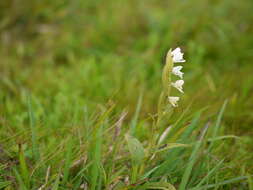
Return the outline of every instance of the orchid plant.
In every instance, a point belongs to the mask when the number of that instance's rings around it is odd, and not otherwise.
[[[132,155],[133,167],[132,169],[133,173],[132,181],[135,182],[137,178],[137,173],[143,170],[144,165],[141,165],[146,158],[149,161],[154,159],[159,151],[164,148],[169,147],[184,147],[187,145],[183,144],[175,143],[165,144],[165,146],[159,146],[162,144],[172,127],[170,126],[166,128],[164,132],[160,135],[160,128],[162,119],[166,114],[166,123],[168,119],[168,115],[172,113],[173,108],[178,106],[178,102],[181,98],[176,96],[171,96],[172,87],[178,90],[179,92],[184,93],[183,88],[184,81],[183,78],[183,74],[182,70],[183,66],[174,66],[174,63],[182,63],[186,61],[183,58],[183,54],[180,48],[176,48],[174,51],[169,50],[166,57],[166,63],[163,70],[162,75],[162,81],[163,89],[160,96],[158,104],[158,110],[157,117],[151,128],[152,132],[152,135],[148,145],[147,149],[144,149],[143,145],[134,137],[130,135],[126,135],[126,140],[128,144],[129,150],[133,156]],[[181,79],[172,81],[172,74]],[[167,183],[171,189],[175,189],[173,186]]]
[[[175,63],[181,63],[185,62],[183,55],[180,48],[179,47],[173,50],[174,51],[169,50],[166,57],[166,63],[164,67],[162,76],[163,90],[160,97],[158,105],[158,115],[157,124],[158,124],[164,114],[168,112],[169,111],[164,109],[164,105],[168,105],[167,104],[166,102],[170,102],[169,103],[172,107],[173,108],[178,106],[178,102],[181,98],[176,96],[171,96],[171,87],[173,87],[179,91],[179,92],[184,93],[183,88],[184,82],[183,77],[184,73],[181,71],[183,67],[184,66],[178,65],[179,66],[174,66]],[[179,80],[173,81],[172,80],[172,74],[180,78]]]

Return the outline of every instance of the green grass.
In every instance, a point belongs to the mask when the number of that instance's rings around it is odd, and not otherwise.
[[[55,190],[76,189],[107,190],[184,189],[198,190],[215,189],[228,190],[233,189],[252,190],[253,168],[252,110],[253,106],[252,86],[253,82],[252,67],[253,56],[252,13],[253,4],[250,0],[240,1],[231,0],[215,1],[205,1],[197,0],[187,1],[137,0],[101,1],[97,0],[47,1],[0,1],[0,189],[11,190],[22,189],[51,189]],[[184,92],[177,108],[169,115],[157,123],[157,105],[160,94],[163,88],[161,78],[163,66],[167,49],[182,46],[187,61],[184,65]],[[173,126],[162,142],[158,141],[169,126]]]

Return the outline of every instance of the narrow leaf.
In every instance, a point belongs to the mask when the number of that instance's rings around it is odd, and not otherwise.
[[[141,143],[135,138],[129,135],[125,135],[125,138],[127,142],[129,150],[131,154],[132,161],[136,164],[141,164],[141,163],[143,160],[145,156],[145,152],[143,147]]]

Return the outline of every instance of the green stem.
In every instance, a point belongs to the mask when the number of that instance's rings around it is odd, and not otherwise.
[[[131,183],[135,183],[137,180],[138,170],[138,166],[135,164],[133,164],[132,172],[132,176]]]
[[[171,89],[171,75],[173,67],[173,62],[171,54],[171,50],[169,50],[166,57],[166,63],[163,70],[162,74],[162,78],[163,90],[160,96],[158,104],[158,116],[157,120],[156,125],[160,125],[159,124],[161,120],[163,115],[164,115],[163,111],[164,105],[167,105],[167,99],[170,95]]]

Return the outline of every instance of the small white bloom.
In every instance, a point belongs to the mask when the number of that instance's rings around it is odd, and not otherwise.
[[[177,107],[178,106],[177,102],[178,102],[180,98],[178,97],[173,97],[172,96],[168,97],[168,99],[169,101],[173,107]]]
[[[177,63],[178,62],[185,62],[185,60],[183,58],[183,53],[181,53],[181,49],[179,47],[177,48],[171,52],[173,60],[173,62]]]
[[[177,67],[173,67],[172,72],[174,75],[178,76],[182,79],[183,78],[183,74],[185,73],[181,72],[181,68],[182,70],[183,66],[175,66]]]
[[[183,88],[184,80],[178,80],[175,82],[170,84],[177,89],[182,93],[184,93],[183,90]]]

